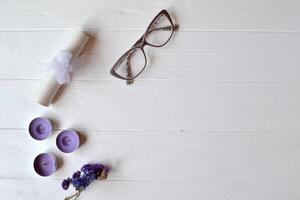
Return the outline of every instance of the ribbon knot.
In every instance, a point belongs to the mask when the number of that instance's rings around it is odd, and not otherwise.
[[[66,51],[59,51],[57,55],[53,58],[51,62],[48,66],[48,69],[52,69],[55,71],[56,75],[56,79],[59,84],[65,84],[69,83],[71,79],[70,76],[70,72],[71,74],[73,70],[73,66],[70,63],[72,58],[72,54]]]

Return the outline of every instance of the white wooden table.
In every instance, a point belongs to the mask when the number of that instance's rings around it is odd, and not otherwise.
[[[108,181],[90,186],[79,199],[128,200],[218,200],[300,200],[300,21],[300,0],[134,0],[130,1],[118,0],[40,0],[1,0],[0,11],[0,160],[0,200],[13,200],[20,199],[37,200],[62,199],[73,191],[64,191],[59,187],[62,180],[85,163],[98,161],[110,164],[113,169]],[[58,51],[65,40],[70,37],[70,29],[83,27],[94,37],[82,56],[84,64],[75,75],[71,84],[62,91],[52,107],[45,108],[33,102],[31,96],[42,78],[44,67]],[[180,30],[166,47],[147,50],[150,61],[148,68],[134,84],[129,86],[109,75],[108,71],[119,56],[139,38],[152,18],[163,8],[167,9],[180,25]],[[67,155],[59,152],[55,146],[55,137],[60,130],[68,128],[78,130],[85,137],[85,141],[78,151]],[[32,162],[35,156],[43,152],[53,152],[64,162],[55,174],[47,178],[41,178],[33,172]],[[38,142],[30,138],[27,129],[29,122],[36,116],[47,116],[55,121],[55,131],[48,141]]]

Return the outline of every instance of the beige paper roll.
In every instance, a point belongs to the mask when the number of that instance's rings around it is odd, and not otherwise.
[[[55,70],[51,69],[50,69],[47,74],[45,78],[42,81],[34,96],[34,100],[38,103],[44,106],[49,106],[53,100],[57,92],[61,86],[57,81],[56,78],[56,74]],[[68,41],[62,51],[66,51],[72,54],[71,64],[78,57],[87,43],[89,39],[89,36],[81,32],[76,32],[72,40]]]

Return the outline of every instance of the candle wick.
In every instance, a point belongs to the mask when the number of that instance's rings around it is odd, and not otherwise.
[[[71,138],[67,136],[63,138],[62,143],[67,146],[72,142]]]
[[[38,133],[43,133],[45,131],[45,127],[43,125],[39,125],[37,128]]]

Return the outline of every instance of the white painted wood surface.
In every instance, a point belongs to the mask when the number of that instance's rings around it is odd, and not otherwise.
[[[110,0],[77,0],[67,1],[1,0],[0,13],[0,160],[0,199],[12,200],[21,199],[35,200],[62,199],[70,193],[60,190],[60,182],[86,162],[101,161],[112,165],[113,170],[107,182],[93,184],[79,199],[129,199],[166,200],[170,199],[213,200],[253,199],[266,200],[300,200],[300,75],[300,1],[294,0],[151,0]],[[115,60],[137,40],[151,19],[163,8],[168,9],[180,25],[180,30],[166,47],[159,49],[146,49],[151,63],[139,79],[130,87],[110,76],[108,72]],[[83,65],[74,76],[71,84],[63,90],[53,106],[45,108],[34,103],[31,97],[41,78],[45,66],[60,48],[64,40],[69,37],[70,30],[83,26],[93,37],[81,58]],[[86,140],[78,151],[68,155],[60,153],[55,146],[55,137],[60,129],[73,128],[81,132]],[[52,177],[42,178],[33,173],[32,162],[35,156],[42,152],[53,152],[64,161],[61,167]],[[38,116],[51,117],[55,123],[55,131],[48,141],[38,142],[30,138],[27,129],[30,120]]]

